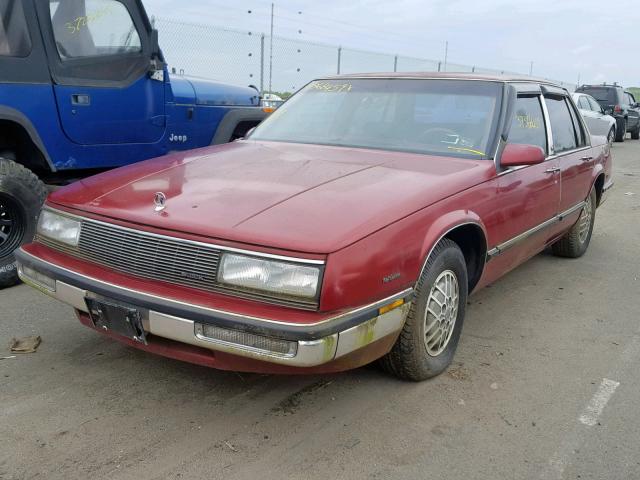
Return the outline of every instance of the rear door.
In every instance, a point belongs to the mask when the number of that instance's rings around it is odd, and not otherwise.
[[[632,130],[636,128],[640,125],[640,109],[636,105],[636,101],[633,95],[628,92],[624,92],[624,100],[628,113],[628,129]]]
[[[591,153],[590,140],[583,124],[577,111],[567,95],[555,91],[545,93],[544,99],[549,117],[552,135],[552,154],[559,162],[561,181],[561,187],[559,213],[563,217],[578,213],[590,190],[594,159]]]
[[[39,3],[39,13],[49,57],[60,118],[64,132],[71,141],[82,145],[155,143],[160,140],[165,133],[164,86],[162,79],[154,80],[148,74],[151,56],[150,24],[134,0],[46,0]]]

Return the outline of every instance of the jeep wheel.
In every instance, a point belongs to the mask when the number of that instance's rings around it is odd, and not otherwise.
[[[0,288],[10,286],[18,282],[17,270],[14,252],[20,245],[30,242],[34,237],[37,220],[41,206],[46,196],[46,189],[44,185],[31,171],[12,161],[0,157]]]
[[[637,126],[631,133],[631,139],[637,140],[640,139],[640,125]]]
[[[416,295],[408,314],[404,327],[392,349],[380,362],[384,369],[402,379],[420,381],[436,376],[446,369],[452,361],[461,333],[467,298],[467,273],[465,259],[459,247],[452,240],[444,239],[434,249],[416,286]]]
[[[627,124],[626,120],[624,120],[618,124],[618,127],[616,131],[616,136],[615,141],[618,142],[624,142],[625,136],[626,136]]]
[[[578,220],[573,226],[562,238],[552,245],[553,253],[558,256],[572,258],[577,258],[583,255],[586,251],[589,245],[592,234],[594,224],[597,199],[595,189],[592,189],[581,212]]]

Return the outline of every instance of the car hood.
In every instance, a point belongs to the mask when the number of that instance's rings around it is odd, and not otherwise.
[[[260,102],[258,91],[254,88],[231,85],[220,82],[184,76],[171,75],[170,79],[175,101],[184,104],[191,104],[211,106],[258,106]]]
[[[178,153],[128,166],[85,179],[58,190],[49,197],[48,202],[132,223],[201,236],[300,252],[327,253],[338,250],[394,222],[439,200],[491,178],[495,173],[492,162],[362,149],[267,142],[240,141],[230,144]],[[161,191],[166,197],[166,208],[160,212],[154,212],[154,194]]]

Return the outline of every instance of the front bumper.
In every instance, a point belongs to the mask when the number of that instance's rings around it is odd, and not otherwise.
[[[413,290],[409,289],[379,301],[312,324],[297,324],[247,316],[186,303],[130,289],[81,274],[48,262],[21,249],[16,252],[19,275],[24,282],[50,296],[70,305],[80,312],[89,312],[85,298],[101,298],[125,302],[140,308],[143,313],[143,324],[145,331],[151,335],[195,346],[264,362],[294,367],[318,367],[347,356],[383,338],[396,333],[402,328],[413,296]],[[51,279],[48,286],[27,273],[29,269]],[[291,348],[282,349],[283,342]]]

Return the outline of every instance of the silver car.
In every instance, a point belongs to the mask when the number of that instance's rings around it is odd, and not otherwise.
[[[611,145],[614,141],[616,136],[616,130],[617,126],[615,118],[606,114],[598,102],[590,95],[582,93],[572,93],[573,99],[584,119],[591,134],[605,136]]]

